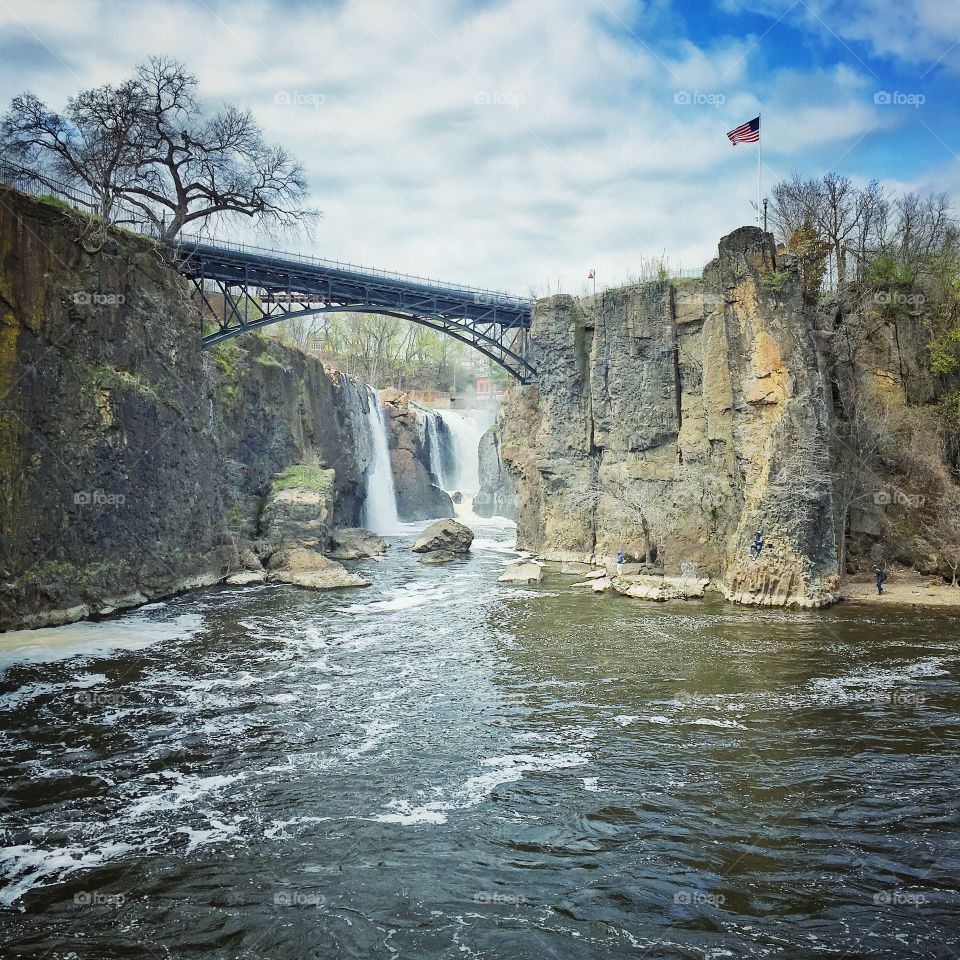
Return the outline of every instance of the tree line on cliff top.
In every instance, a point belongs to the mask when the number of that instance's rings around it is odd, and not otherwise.
[[[933,373],[950,374],[960,367],[960,229],[952,214],[950,197],[945,192],[893,194],[874,181],[860,186],[847,177],[830,172],[820,178],[806,179],[797,173],[777,184],[772,191],[771,220],[777,239],[801,261],[805,299],[815,304],[825,292],[834,291],[870,305],[872,312],[882,319],[913,316],[928,326],[930,337],[930,362]]]
[[[889,543],[906,563],[911,554],[940,557],[935,566],[956,584],[960,570],[960,379],[960,234],[947,193],[891,193],[875,181],[860,186],[840,174],[830,173],[813,180],[795,174],[773,187],[771,209],[773,230],[781,246],[798,257],[805,300],[817,309],[833,417],[830,464],[837,530],[838,558],[841,571],[849,572],[847,551],[854,511],[871,508]],[[924,377],[899,370],[907,404],[891,389],[893,374],[886,370],[890,337],[897,351],[904,336],[927,348]],[[889,558],[882,552],[870,559],[879,563]]]

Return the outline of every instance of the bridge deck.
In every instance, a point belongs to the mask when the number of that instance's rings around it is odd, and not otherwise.
[[[302,294],[328,306],[382,308],[414,313],[421,311],[513,329],[526,329],[530,326],[533,304],[531,300],[479,287],[451,285],[422,278],[239,244],[228,244],[184,236],[179,243],[180,270],[194,280],[209,280],[263,290],[269,293]]]

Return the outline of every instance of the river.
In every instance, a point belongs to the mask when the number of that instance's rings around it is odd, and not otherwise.
[[[477,958],[953,956],[960,914],[957,789],[960,633],[952,617],[930,613],[837,608],[820,614],[748,610],[717,602],[649,604],[572,589],[568,576],[521,588],[495,584],[513,537],[509,527],[479,520],[472,557],[445,567],[420,565],[408,549],[415,527],[394,536],[385,561],[349,564],[375,582],[368,590],[322,594],[280,585],[211,590],[178,597],[105,622],[0,636],[0,735],[3,775],[0,931],[4,957]]]

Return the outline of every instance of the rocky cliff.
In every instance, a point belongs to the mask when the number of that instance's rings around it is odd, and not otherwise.
[[[742,228],[721,241],[718,258],[706,268],[702,279],[675,284],[664,281],[627,287],[582,300],[560,295],[538,302],[530,335],[530,356],[538,372],[536,385],[511,389],[497,430],[496,453],[516,488],[519,546],[550,560],[581,560],[611,556],[621,548],[631,557],[672,574],[710,577],[730,599],[749,604],[815,606],[832,602],[837,578],[829,456],[830,426],[813,316],[801,299],[799,269],[789,256],[777,259],[771,237],[754,228]],[[494,468],[483,491],[487,497],[504,496],[504,483]],[[747,551],[756,529],[761,529],[767,543],[757,561]]]
[[[391,465],[395,483],[398,517],[402,522],[451,517],[455,514],[449,495],[435,482],[437,478],[431,471],[431,459],[427,435],[427,412],[413,404],[406,393],[389,388],[379,394],[386,415]]]
[[[0,215],[0,627],[63,622],[217,580],[259,562],[255,554],[263,506],[274,476],[292,463],[332,469],[336,522],[356,525],[372,451],[364,424],[368,401],[366,388],[324,368],[319,361],[254,334],[202,351],[199,340],[200,319],[181,280],[151,242],[117,230],[96,253],[84,250],[80,218],[4,189]]]
[[[501,449],[504,413],[501,409],[493,426],[486,430],[481,439],[478,452],[480,490],[474,498],[472,506],[474,513],[482,517],[492,517],[499,516],[517,520],[517,495],[512,476],[504,461]]]

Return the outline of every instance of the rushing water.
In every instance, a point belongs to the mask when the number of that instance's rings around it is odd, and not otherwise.
[[[395,487],[390,458],[385,413],[377,392],[367,387],[368,399],[367,427],[373,452],[372,462],[368,472],[366,495],[362,511],[362,526],[381,535],[395,534],[398,529],[398,514]]]
[[[479,489],[479,468],[478,451],[480,440],[485,430],[492,423],[495,411],[492,407],[484,409],[466,409],[462,411],[446,410],[437,410],[436,414],[446,427],[446,431],[452,441],[452,454],[449,459],[453,467],[444,479],[445,487],[448,491],[458,491],[468,494],[475,494]]]
[[[271,958],[948,957],[956,954],[960,913],[957,791],[960,714],[960,631],[951,617],[932,613],[837,608],[821,614],[747,610],[716,602],[649,604],[590,593],[557,576],[529,589],[496,584],[511,531],[480,522],[471,558],[445,567],[420,565],[408,549],[413,529],[394,539],[385,561],[349,564],[375,582],[369,590],[319,594],[279,584],[186,595],[103,623],[0,636],[0,736],[4,793],[0,920],[3,957],[70,958],[159,957]]]

